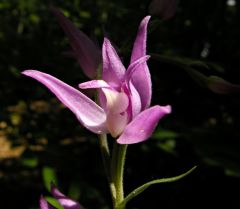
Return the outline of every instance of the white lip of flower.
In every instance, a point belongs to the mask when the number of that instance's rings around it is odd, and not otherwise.
[[[127,95],[123,92],[118,92],[114,90],[106,88],[102,89],[104,93],[106,98],[107,114],[107,126],[110,133],[113,137],[116,137],[120,135],[124,129],[128,122],[128,117],[127,110],[129,103],[129,99]]]

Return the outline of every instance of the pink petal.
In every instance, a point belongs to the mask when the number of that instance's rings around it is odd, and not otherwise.
[[[43,197],[42,195],[40,198],[39,204],[40,202],[40,209],[56,209],[56,208],[48,203]]]
[[[151,77],[146,63],[141,65],[141,70],[134,71],[134,72],[132,75],[131,80],[134,86],[139,93],[141,99],[142,109],[143,110],[144,110],[150,106],[152,94],[152,88]]]
[[[56,16],[59,23],[68,37],[72,48],[74,53],[74,57],[76,58],[84,72],[89,78],[93,78],[96,77],[98,67],[101,62],[101,52],[97,46],[93,43],[93,41],[88,38],[88,36],[81,31],[76,28],[72,22],[68,19],[56,8],[52,7],[51,9],[54,15]]]
[[[83,89],[96,88],[110,88],[109,84],[107,83],[103,80],[93,80],[79,84],[79,88]]]
[[[129,85],[129,86],[131,94],[130,96],[131,100],[131,107],[132,115],[132,119],[135,118],[136,115],[139,114],[140,110],[141,112],[142,103],[141,105],[141,100],[140,96],[138,92],[130,80]]]
[[[124,79],[125,73],[126,70],[121,61],[115,50],[108,39],[106,38],[104,38],[103,49],[102,47],[103,63],[103,72],[102,77],[110,86],[119,90],[120,86]]]
[[[126,77],[126,82],[130,91],[131,105],[131,114],[133,119],[139,112],[145,108],[146,107],[142,108],[142,103],[140,95],[141,95],[141,92],[138,92],[133,84],[132,79],[132,75],[135,74],[135,71],[141,71],[142,69],[141,64],[147,61],[150,57],[151,56],[146,55],[138,59],[132,63],[130,65],[127,70]],[[137,75],[137,72],[136,73]]]
[[[133,85],[131,81],[128,81],[130,82],[124,84],[123,87],[124,91],[128,96],[130,99],[130,104],[127,111],[129,116],[129,119],[132,120],[141,110],[141,100],[139,94]]]
[[[33,78],[37,80],[43,84],[51,91],[56,95],[59,100],[75,114],[82,125],[91,131],[95,133],[102,133],[106,131],[106,115],[103,109],[90,99],[86,96],[74,88],[70,86],[56,78],[48,74],[44,73],[34,70],[27,70],[22,73],[25,75]]]
[[[132,83],[132,79],[131,81],[132,76],[135,71],[141,70],[141,68],[137,68],[143,63],[147,61],[150,57],[151,56],[146,55],[142,57],[130,64],[128,68],[125,76],[126,82],[125,90],[127,94],[128,94],[130,98],[131,104],[129,108],[130,116],[131,114],[131,119],[133,118],[141,111],[142,107],[141,101],[140,94],[136,89],[134,85]]]
[[[170,113],[171,111],[171,107],[169,106],[161,106],[157,105],[145,110],[135,117],[135,119],[128,124],[125,128],[122,134],[116,141],[120,144],[132,144],[141,142],[147,140],[152,134],[160,119],[165,115]]]
[[[151,85],[151,79],[148,67],[146,63],[146,61],[139,66],[138,67],[139,69],[132,74],[132,80],[133,84],[139,93],[141,98],[142,107],[142,111],[143,110],[150,106],[151,98],[152,94]],[[131,58],[131,63],[135,62],[137,60],[142,57],[146,55],[146,43],[147,31],[147,27],[150,17],[151,16],[146,16],[142,21],[139,27],[136,39],[134,45]]]
[[[147,26],[149,21],[151,17],[150,16],[146,16],[141,22],[139,26],[137,36],[135,40],[133,49],[131,57],[131,63],[143,56],[146,55],[146,48],[147,30]]]
[[[141,64],[146,63],[146,61],[151,57],[148,55],[144,55],[146,56],[141,57],[130,64],[127,70],[126,77],[125,75],[126,79],[126,80],[130,80],[132,76],[132,75],[136,70],[140,70],[142,69]]]
[[[64,208],[65,209],[84,209],[78,202],[71,199],[67,197],[63,194],[53,185],[52,184],[51,192],[52,194]]]

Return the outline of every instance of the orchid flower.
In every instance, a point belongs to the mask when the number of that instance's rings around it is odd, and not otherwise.
[[[171,112],[170,105],[164,106],[157,105],[150,107],[152,92],[151,80],[149,70],[146,61],[150,58],[146,54],[146,46],[147,26],[151,16],[147,16],[142,21],[139,27],[136,39],[133,47],[130,64],[126,70],[117,53],[108,39],[104,39],[102,50],[103,65],[102,74],[102,80],[92,80],[78,85],[82,89],[94,88],[99,90],[99,105],[79,91],[56,78],[48,74],[34,70],[27,70],[23,72],[24,75],[29,76],[37,80],[43,84],[56,95],[59,100],[74,113],[82,125],[91,131],[98,134],[109,133],[116,139],[119,144],[132,144],[141,142],[146,140],[150,137],[159,121],[163,116]]]
[[[67,197],[63,194],[53,185],[51,187],[51,193],[53,196],[60,204],[64,209],[84,209],[79,203]],[[49,203],[41,196],[40,199],[40,209],[57,209]]]

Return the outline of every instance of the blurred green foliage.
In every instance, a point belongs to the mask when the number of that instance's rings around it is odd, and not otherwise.
[[[75,60],[64,57],[64,52],[69,50],[68,42],[49,9],[50,4],[58,7],[83,31],[91,37],[101,46],[104,35],[109,37],[119,50],[125,62],[129,60],[130,52],[139,21],[148,13],[149,1],[141,0],[123,1],[91,0],[86,1],[80,0],[0,0],[0,7],[0,167],[0,190],[1,208],[9,209],[16,208],[33,209],[37,208],[40,194],[49,196],[48,188],[50,180],[58,183],[60,190],[74,198],[79,199],[86,208],[110,209],[110,198],[103,170],[97,138],[79,125],[74,116],[55,99],[53,95],[37,82],[21,76],[20,72],[25,69],[33,68],[52,74],[74,86],[86,80]],[[157,55],[158,59],[150,58],[149,65],[153,82],[153,104],[172,104],[173,113],[162,120],[152,138],[145,143],[134,145],[129,147],[126,169],[126,188],[128,192],[145,182],[152,179],[177,175],[198,164],[198,168],[192,174],[182,181],[149,189],[144,196],[135,199],[128,207],[134,209],[149,208],[153,209],[161,208],[170,209],[182,207],[187,208],[220,208],[237,209],[240,204],[238,195],[234,192],[240,184],[240,105],[239,92],[220,94],[210,88],[223,84],[217,79],[210,80],[210,85],[199,85],[208,78],[221,78],[233,85],[239,84],[240,31],[239,25],[240,13],[240,4],[230,5],[228,0],[196,0],[198,1],[184,0],[179,2],[175,16],[165,22],[155,15],[151,20],[148,39],[148,53]]]

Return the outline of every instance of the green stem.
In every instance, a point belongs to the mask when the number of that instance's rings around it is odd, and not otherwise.
[[[107,176],[108,181],[110,190],[113,203],[113,205],[115,204],[116,196],[116,191],[114,183],[113,183],[110,171],[110,153],[108,144],[107,139],[107,134],[100,134],[99,137],[100,144],[100,148],[102,156],[103,163],[105,171],[105,172]]]
[[[110,160],[110,153],[107,140],[107,135],[105,134],[100,134],[99,137],[100,144],[100,148],[102,156],[102,158],[106,174],[107,174],[107,177],[109,180],[110,176],[109,170]]]
[[[124,195],[123,178],[125,161],[127,148],[127,145],[121,145],[115,142],[113,148],[113,155],[111,165],[111,174],[112,178],[116,191],[115,207],[113,208],[118,209],[123,209],[126,207],[119,207],[121,202],[124,200]]]
[[[134,190],[128,195],[127,195],[125,199],[120,203],[119,208],[125,208],[126,204],[132,199],[140,194],[144,191],[151,186],[155,184],[165,183],[169,183],[172,182],[177,181],[185,177],[190,174],[190,173],[196,169],[196,166],[195,166],[186,172],[180,175],[173,177],[159,179],[153,180],[142,185]]]

